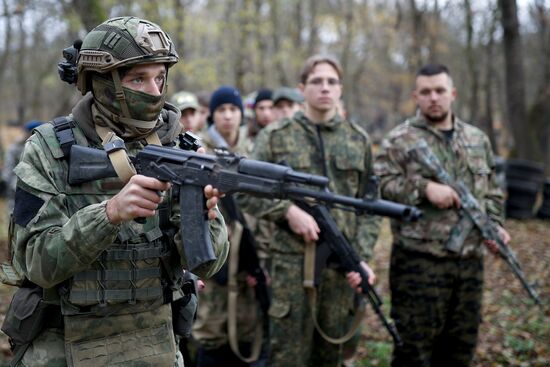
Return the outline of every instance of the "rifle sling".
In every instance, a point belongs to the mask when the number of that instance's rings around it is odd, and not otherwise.
[[[365,308],[355,306],[355,316],[352,325],[347,333],[341,336],[336,338],[329,336],[326,332],[322,330],[318,322],[316,313],[317,295],[316,288],[314,283],[315,265],[315,253],[317,244],[314,242],[306,242],[305,248],[304,265],[304,278],[303,285],[306,291],[311,308],[311,313],[314,325],[319,334],[327,341],[333,344],[340,344],[344,343],[352,338],[358,330],[365,315]]]
[[[263,324],[260,317],[256,322],[255,334],[251,349],[251,353],[249,357],[245,357],[241,354],[238,343],[237,322],[237,305],[238,293],[237,276],[239,265],[239,248],[243,230],[243,226],[240,222],[235,220],[231,225],[231,238],[230,236],[231,250],[229,253],[228,266],[228,322],[228,341],[233,352],[244,362],[250,363],[258,360],[261,350],[263,338]]]
[[[118,140],[123,144],[121,144],[122,148],[109,150],[107,152],[110,160],[120,180],[125,183],[129,181],[132,176],[136,174],[136,171],[128,156],[123,140],[119,137],[110,129],[107,127],[96,125],[95,126],[96,131],[101,138],[104,147]],[[153,132],[145,138],[148,144],[162,145],[156,132]]]

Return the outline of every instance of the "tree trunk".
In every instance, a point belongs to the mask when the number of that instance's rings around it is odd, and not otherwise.
[[[307,48],[308,55],[305,57],[310,57],[316,53],[318,49],[318,33],[319,31],[317,21],[317,12],[318,4],[317,0],[309,0],[308,4],[309,6],[309,11],[310,21],[308,25],[309,35],[309,40]]]
[[[108,16],[107,13],[103,7],[100,0],[73,0],[73,7],[76,12],[79,16],[87,32],[91,31],[93,28],[106,20]]]
[[[185,62],[186,58],[184,57],[185,53],[185,35],[186,13],[185,11],[186,7],[185,0],[174,0],[174,14],[176,21],[175,34],[172,35],[172,40],[174,44],[175,50],[177,51],[180,61],[181,62]],[[174,84],[173,92],[182,91],[185,87],[185,73],[181,72],[177,72],[172,74],[171,78]]]
[[[547,176],[550,175],[550,103],[550,64],[550,26],[548,22],[550,16],[550,12],[546,6],[544,0],[537,0],[533,7],[533,12],[537,28],[538,41],[539,43],[538,47],[539,51],[537,64],[540,71],[540,83],[537,87],[537,91],[535,100],[529,110],[529,116],[534,126],[534,130],[540,133],[538,141],[542,151],[542,159],[545,163],[545,172]]]
[[[23,124],[26,119],[27,89],[28,89],[25,66],[25,60],[27,60],[26,40],[27,36],[26,28],[24,24],[25,14],[24,10],[19,14],[18,23],[18,35],[19,39],[18,50],[16,54],[18,62],[16,68],[16,78],[18,87],[17,116],[18,124]]]
[[[478,61],[475,54],[474,35],[474,29],[473,25],[474,21],[474,17],[471,6],[470,0],[464,0],[464,6],[466,22],[465,26],[467,31],[466,58],[467,67],[470,78],[470,87],[469,116],[469,120],[474,124],[478,125],[479,99],[479,74]]]
[[[503,29],[504,53],[505,57],[506,91],[506,96],[508,117],[514,138],[515,154],[518,158],[527,159],[536,159],[536,146],[532,143],[536,140],[527,120],[525,96],[525,80],[523,66],[522,45],[519,30],[519,22],[517,12],[516,0],[499,0],[499,6],[501,13],[501,21]]]
[[[422,33],[422,28],[423,16],[422,11],[418,10],[417,5],[415,0],[409,0],[412,22],[412,43],[409,58],[409,72],[414,73],[422,66],[421,47]]]
[[[272,38],[274,49],[274,60],[273,60],[276,73],[277,73],[277,79],[281,85],[285,86],[289,85],[288,80],[285,69],[283,63],[281,48],[281,37],[280,39],[281,32],[278,31],[282,28],[281,27],[279,15],[280,14],[279,1],[277,0],[270,0],[270,18],[272,30]]]
[[[484,125],[494,151],[498,156],[500,149],[497,141],[493,124],[493,92],[494,70],[493,66],[494,54],[494,35],[496,28],[496,14],[493,15],[488,32],[488,41],[485,48],[486,52],[486,59],[485,72],[486,76],[484,90],[485,88],[485,112]]]

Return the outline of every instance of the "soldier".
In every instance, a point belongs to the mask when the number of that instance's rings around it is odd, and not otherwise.
[[[302,72],[299,87],[305,98],[305,111],[265,127],[257,137],[252,155],[254,159],[276,162],[284,161],[297,170],[330,177],[330,189],[339,194],[357,197],[362,197],[366,194],[369,178],[372,174],[371,142],[364,130],[336,115],[336,104],[342,93],[342,71],[338,62],[330,57],[319,55],[307,59]],[[269,310],[271,333],[271,345],[270,366],[336,366],[342,359],[340,346],[326,342],[314,328],[310,305],[303,284],[305,243],[319,239],[319,228],[314,219],[290,201],[276,203],[243,198],[247,211],[275,222],[277,227],[270,246],[271,255],[272,303]],[[343,274],[334,269],[326,268],[323,272],[319,292],[316,317],[325,331],[332,336],[342,336],[348,329],[350,314],[354,313],[354,292],[360,281],[359,273]],[[359,216],[335,208],[332,212],[340,228],[363,259],[369,258],[377,236],[379,220],[371,216]],[[362,263],[369,275],[370,281],[374,281],[374,274],[363,261]]]
[[[248,135],[252,140],[256,136],[259,131],[274,121],[275,121],[273,112],[272,91],[269,89],[260,89],[257,93],[255,97],[254,102],[252,106],[253,112],[253,118],[249,120],[248,125]]]
[[[284,118],[291,118],[295,113],[301,109],[301,105],[303,102],[303,97],[299,91],[295,89],[287,87],[282,87],[275,90],[272,97],[273,102],[273,106],[274,116],[276,121],[282,120]]]
[[[241,360],[230,347],[229,338],[236,337],[235,343],[242,349],[244,356],[248,356],[250,352],[250,347],[255,335],[255,326],[258,321],[258,304],[255,298],[254,289],[254,279],[243,270],[237,272],[235,280],[238,288],[234,289],[227,285],[232,281],[228,266],[234,258],[239,269],[244,269],[244,265],[237,262],[243,258],[236,249],[241,243],[242,226],[247,225],[232,217],[236,213],[231,213],[226,201],[233,200],[230,196],[222,199],[220,208],[227,222],[231,248],[227,262],[219,273],[206,283],[200,297],[197,319],[193,326],[193,336],[199,343],[197,354],[197,367],[212,367],[225,365],[236,366],[248,366],[249,364]],[[209,152],[219,148],[235,153],[246,153],[248,141],[245,127],[241,125],[243,113],[243,105],[241,96],[238,90],[229,86],[222,86],[213,93],[210,102],[210,118],[212,123],[206,133],[201,135],[203,144]],[[228,310],[228,295],[230,291],[235,291],[237,295],[237,313],[231,314]],[[236,322],[238,334],[233,336],[229,335],[229,327],[230,317]],[[237,206],[233,206],[235,211],[239,210]]]
[[[177,354],[172,319],[171,303],[185,296],[180,285],[186,261],[179,229],[179,207],[172,196],[171,184],[138,174],[128,177],[98,180],[78,185],[68,185],[67,168],[71,145],[76,144],[101,149],[123,147],[111,151],[134,154],[148,142],[170,146],[181,131],[178,109],[165,102],[168,69],[179,60],[170,38],[156,24],[134,17],[122,17],[108,20],[94,28],[72,51],[78,51],[77,64],[59,63],[63,80],[75,81],[84,96],[67,117],[54,119],[53,124],[42,124],[27,142],[21,162],[14,171],[18,178],[13,221],[14,268],[19,269],[24,277],[23,287],[15,294],[6,319],[21,323],[20,335],[11,335],[12,340],[28,340],[24,345],[16,345],[15,354],[21,366],[103,366],[116,364],[123,366],[167,366],[182,365],[181,354]],[[216,207],[219,193],[208,185],[204,190],[210,223],[210,234],[217,259],[212,265],[195,268],[195,272],[206,279],[222,266],[228,251],[227,234],[224,222]]]
[[[184,131],[190,131],[196,133],[200,131],[199,126],[199,120],[200,116],[198,111],[200,107],[197,98],[193,93],[185,91],[180,91],[172,96],[171,102],[181,111],[180,123],[182,126]]]
[[[483,248],[479,230],[472,229],[459,252],[451,252],[445,245],[460,217],[460,201],[457,193],[450,187],[437,182],[423,170],[408,154],[413,145],[424,139],[450,175],[463,181],[491,217],[499,223],[503,223],[503,195],[495,180],[495,164],[489,140],[482,131],[460,120],[451,109],[457,95],[449,71],[444,65],[428,64],[417,72],[413,97],[418,107],[418,114],[392,130],[383,142],[375,164],[375,172],[380,176],[382,196],[390,200],[417,206],[423,210],[425,216],[415,223],[394,222],[392,226],[394,239],[391,258],[390,281],[392,300],[391,314],[404,343],[404,347],[395,349],[392,360],[392,366],[469,366],[474,353],[480,320],[483,278]],[[511,237],[501,228],[501,236],[506,243]]]

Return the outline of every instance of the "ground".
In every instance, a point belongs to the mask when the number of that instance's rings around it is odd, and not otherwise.
[[[550,300],[550,221],[532,220],[508,220],[506,226],[513,238],[512,247],[518,258],[528,279],[534,282],[544,305],[543,309],[535,306],[507,266],[503,261],[492,256],[486,256],[485,265],[485,284],[483,318],[474,367],[496,367],[503,366],[536,367],[550,366],[550,314],[548,304]],[[369,312],[359,349],[359,357],[356,366],[389,366],[392,344],[388,335],[373,312]],[[384,300],[384,313],[389,316],[388,268],[391,239],[388,222],[385,220],[380,238],[375,250],[375,257],[371,263],[377,273],[378,279],[377,290]],[[14,288],[0,284],[0,321],[2,320],[9,304]],[[0,249],[6,250],[7,225],[4,202],[0,200]],[[0,366],[7,365],[10,354],[7,338],[0,332]]]

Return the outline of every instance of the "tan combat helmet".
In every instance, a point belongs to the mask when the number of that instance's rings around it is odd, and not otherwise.
[[[91,86],[87,77],[88,72],[106,73],[111,71],[116,90],[121,90],[119,72],[112,72],[119,68],[145,63],[163,63],[169,67],[178,62],[178,55],[169,36],[157,25],[149,21],[134,17],[120,17],[110,19],[99,25],[86,35],[81,46],[77,63],[78,72],[77,87],[84,95],[90,90]]]

